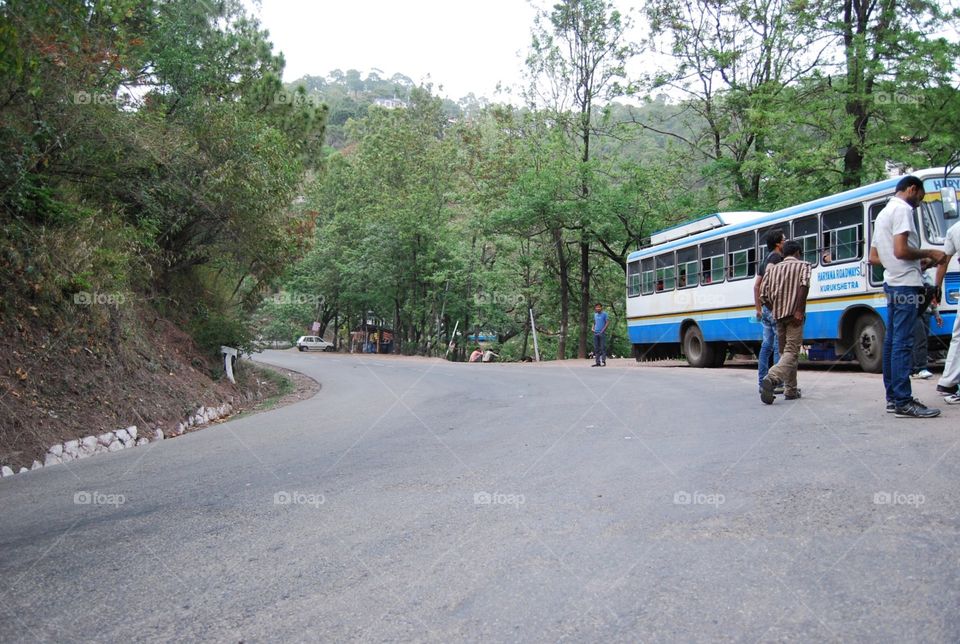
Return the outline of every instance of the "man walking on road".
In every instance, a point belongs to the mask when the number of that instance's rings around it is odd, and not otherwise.
[[[762,325],[762,342],[758,357],[758,387],[761,383],[769,370],[771,355],[774,363],[779,362],[779,343],[777,333],[777,324],[769,308],[762,305],[760,298],[760,289],[764,273],[767,267],[779,263],[783,258],[782,253],[785,237],[781,229],[777,228],[767,232],[765,240],[768,249],[768,253],[764,261],[758,266],[754,287],[754,299],[757,319]]]
[[[895,194],[879,214],[875,222],[870,258],[871,264],[881,264],[884,268],[884,288],[887,298],[887,322],[882,355],[884,384],[886,391],[887,411],[904,418],[931,418],[939,415],[941,410],[929,408],[913,397],[910,379],[912,373],[914,332],[923,286],[921,260],[927,260],[930,266],[941,264],[945,256],[943,251],[920,248],[918,235],[913,223],[913,212],[923,200],[925,193],[922,181],[914,176],[906,176],[898,182]]]
[[[598,303],[595,306],[595,320],[593,329],[594,333],[594,351],[595,363],[592,367],[605,366],[606,358],[605,333],[608,323],[608,314],[602,310],[602,304]]]
[[[811,265],[801,259],[801,245],[792,239],[783,245],[783,262],[767,267],[761,285],[760,300],[769,307],[777,325],[780,354],[779,362],[771,368],[761,383],[760,396],[762,402],[767,405],[774,403],[774,390],[777,385],[784,384],[784,398],[788,400],[800,399],[801,393],[797,386],[798,357],[802,343],[806,301],[810,285]]]

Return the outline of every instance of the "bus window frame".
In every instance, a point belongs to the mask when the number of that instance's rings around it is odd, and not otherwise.
[[[641,266],[641,260],[638,259],[628,263],[627,268],[627,297],[630,298],[639,297],[641,294],[641,274],[640,270]],[[636,289],[632,290],[631,278],[636,277]],[[631,273],[631,268],[635,266],[635,272]]]
[[[790,223],[791,234],[790,239],[801,243],[802,259],[815,267],[820,263],[821,248],[819,248],[821,237],[821,222],[819,212],[811,215],[807,215],[793,219]],[[811,220],[815,221],[816,225],[816,231],[799,237],[796,232],[796,227],[798,223],[810,221]],[[812,238],[814,239],[815,248],[813,250],[813,261],[807,258],[807,249],[801,240]]]
[[[862,261],[864,254],[864,236],[862,232],[864,216],[864,206],[863,202],[824,212],[820,214],[820,241],[818,251],[819,262],[824,266],[829,266]],[[855,243],[857,251],[856,256],[842,259],[834,259],[836,256],[835,249],[839,246],[836,242],[836,232],[847,230],[852,228],[857,229],[857,239]],[[858,219],[857,223],[833,228],[827,228],[826,217],[841,213],[849,213]],[[829,231],[831,235],[831,244],[826,244],[825,237]],[[830,253],[831,261],[824,261],[825,253]]]
[[[700,285],[700,263],[698,246],[692,246],[676,250],[677,290],[684,289],[694,288]],[[695,269],[692,274],[695,278],[692,284],[689,278],[690,274],[689,270],[684,276],[687,281],[682,287],[679,283],[680,277],[680,265],[688,266],[693,263]],[[686,251],[692,251],[694,260],[681,263],[680,255]]]
[[[671,250],[654,256],[655,278],[655,293],[661,293],[670,292],[676,289],[677,278],[676,267],[676,256],[675,252]],[[660,270],[666,271],[672,268],[672,276],[669,278],[673,285],[669,289],[666,285],[667,279],[665,276],[662,280],[658,279]],[[660,262],[661,258],[665,258],[669,256],[672,258],[672,263],[660,267]],[[663,287],[659,289],[656,288],[656,283],[663,281]]]
[[[754,278],[756,274],[757,258],[757,229],[746,231],[726,237],[727,267],[731,272],[728,276],[728,281],[739,281]],[[732,272],[736,267],[733,257],[734,254],[745,253],[747,253],[746,262],[746,275],[738,276]],[[736,239],[744,238],[748,236],[752,237],[748,246],[731,251],[731,243]],[[753,253],[753,259],[751,262],[750,253]]]
[[[700,286],[709,286],[726,282],[726,239],[722,238],[704,242],[699,245],[700,265]],[[704,247],[716,246],[719,247],[719,254],[704,255]],[[717,258],[720,259],[721,264],[719,268],[720,279],[713,279],[713,274],[718,270],[715,266],[713,261]],[[703,269],[703,262],[710,259],[710,267],[706,273]],[[704,279],[705,276],[709,277],[709,281]]]
[[[881,201],[865,204],[869,226],[869,232],[868,242],[871,248],[875,231],[875,222],[880,213],[886,205],[889,199],[886,198]],[[874,266],[868,264],[868,283],[874,287],[879,287],[883,285],[884,281],[884,270],[882,266]],[[879,278],[874,280],[874,269],[879,269]]]
[[[641,278],[641,286],[640,293],[642,296],[656,294],[655,264],[654,257],[651,256],[641,259],[641,270],[640,274]],[[649,290],[644,290],[644,277],[648,273],[651,277]],[[652,269],[648,271],[645,269],[648,265]]]

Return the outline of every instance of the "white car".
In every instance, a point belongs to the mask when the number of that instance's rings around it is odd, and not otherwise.
[[[335,347],[332,343],[328,342],[317,336],[300,336],[296,342],[296,345],[299,351],[317,350],[324,351],[333,351]]]

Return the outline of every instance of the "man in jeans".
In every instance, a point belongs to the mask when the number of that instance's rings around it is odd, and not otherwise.
[[[595,363],[593,367],[605,366],[606,360],[605,331],[608,324],[608,316],[606,312],[603,312],[601,303],[595,304],[595,320],[593,329],[594,333],[594,351]]]
[[[779,343],[777,333],[777,324],[769,308],[762,305],[760,298],[760,289],[763,276],[767,267],[779,263],[783,258],[782,251],[785,239],[784,234],[780,228],[769,230],[765,238],[768,254],[758,267],[754,287],[754,299],[757,319],[762,325],[762,342],[758,357],[758,386],[760,386],[769,369],[771,362],[771,354],[775,364],[779,361]]]
[[[761,299],[770,309],[777,322],[780,347],[780,357],[776,365],[771,368],[761,383],[760,396],[762,402],[769,405],[774,402],[774,390],[777,385],[784,384],[784,399],[793,400],[801,398],[801,393],[797,385],[798,360],[803,337],[806,301],[810,285],[811,265],[801,259],[801,245],[792,239],[783,245],[783,261],[767,268],[761,284]]]
[[[940,410],[927,407],[913,397],[910,379],[915,325],[923,286],[921,260],[926,260],[928,265],[939,265],[945,258],[943,251],[919,248],[919,236],[914,226],[913,213],[925,196],[922,180],[913,176],[906,176],[897,183],[895,195],[878,215],[875,224],[870,256],[870,263],[884,266],[884,289],[887,296],[887,322],[883,348],[883,378],[886,391],[887,411],[904,418],[931,418],[940,415]]]

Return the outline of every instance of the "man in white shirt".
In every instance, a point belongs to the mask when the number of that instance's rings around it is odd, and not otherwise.
[[[952,337],[942,375],[938,383],[937,390],[941,393],[946,394],[944,400],[949,404],[955,404],[960,403],[960,395],[958,395],[958,383],[960,383],[960,314],[958,314],[952,332]],[[944,244],[945,260],[938,268],[935,279],[935,285],[938,293],[942,293],[942,286],[950,259],[960,250],[960,222],[950,227],[946,232]]]
[[[906,176],[898,182],[895,194],[876,218],[870,257],[871,264],[881,264],[884,268],[884,289],[887,296],[887,320],[883,351],[883,375],[886,392],[887,411],[895,413],[897,417],[916,418],[931,418],[940,415],[940,410],[927,407],[913,397],[910,379],[915,324],[923,288],[921,260],[931,266],[940,264],[945,256],[943,251],[920,248],[919,239],[913,220],[913,213],[925,196],[922,180],[914,176]]]

